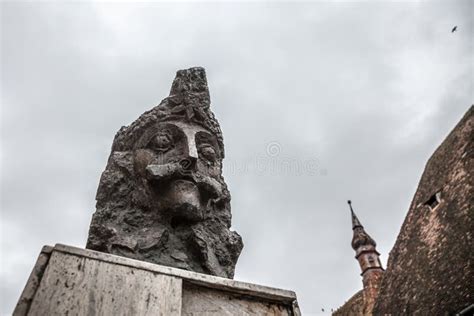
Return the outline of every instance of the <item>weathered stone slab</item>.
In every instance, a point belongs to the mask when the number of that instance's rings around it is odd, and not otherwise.
[[[179,307],[181,303],[181,279],[169,276],[150,273],[146,271],[118,265],[114,265],[101,261],[54,251],[31,306],[30,311],[39,315],[117,315],[121,314],[130,315],[155,315],[160,314],[173,316],[179,314]]]
[[[136,260],[104,253],[57,244],[54,248],[45,247],[42,252],[14,311],[13,315],[188,315],[300,315],[294,292],[222,278]]]
[[[293,315],[292,308],[290,305],[282,303],[271,303],[253,298],[250,296],[242,295],[214,289],[209,289],[184,283],[183,293],[182,316],[205,316],[240,315],[265,315],[286,316]]]
[[[17,315],[26,315],[28,311],[32,301],[36,293],[38,287],[48,263],[51,253],[53,248],[49,246],[44,246],[39,255],[36,263],[31,273],[26,285],[16,306],[14,314]]]

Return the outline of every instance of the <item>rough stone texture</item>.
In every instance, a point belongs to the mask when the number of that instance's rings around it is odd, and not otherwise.
[[[362,289],[355,294],[342,306],[332,313],[333,316],[347,316],[364,315],[364,294]]]
[[[473,139],[474,109],[472,105],[466,114],[428,161],[408,213],[396,242],[390,254],[387,267],[381,284],[378,298],[374,310],[374,315],[454,315],[474,302],[474,268],[473,264],[474,248],[473,240],[474,222],[472,170],[474,170],[473,160],[474,152]]]
[[[237,233],[230,230],[231,222],[230,196],[222,175],[222,160],[224,156],[223,137],[218,123],[210,109],[210,100],[204,68],[193,68],[178,71],[169,96],[157,106],[141,115],[138,119],[127,127],[122,127],[115,136],[107,165],[101,177],[97,194],[96,211],[93,215],[86,248],[150,262],[229,278],[233,278],[235,266],[243,246],[241,238]]]
[[[362,310],[364,315],[372,315],[373,313],[374,306],[378,297],[381,281],[384,274],[384,270],[380,268],[381,269],[371,269],[363,273],[363,306]]]

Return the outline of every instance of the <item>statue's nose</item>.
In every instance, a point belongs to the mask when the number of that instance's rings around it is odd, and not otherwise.
[[[188,171],[194,171],[195,169],[198,157],[198,153],[196,145],[194,141],[189,141],[188,144],[188,153],[180,162],[181,167],[185,170]]]

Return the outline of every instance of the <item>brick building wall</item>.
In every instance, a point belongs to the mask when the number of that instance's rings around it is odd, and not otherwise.
[[[374,315],[454,315],[474,302],[474,250],[473,234],[474,230],[473,188],[474,152],[473,140],[474,110],[472,105],[469,110],[428,161],[408,213],[396,242],[389,256],[388,265],[381,284],[379,296],[374,309]]]

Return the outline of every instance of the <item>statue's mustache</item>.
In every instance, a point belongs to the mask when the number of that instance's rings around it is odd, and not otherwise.
[[[146,171],[148,180],[161,182],[176,179],[182,179],[189,180],[195,183],[199,189],[210,193],[213,198],[215,198],[221,195],[223,191],[222,185],[218,181],[211,177],[202,174],[196,171],[188,169],[187,160],[182,160],[184,161],[170,163],[161,165],[162,164],[151,164],[146,167]]]

